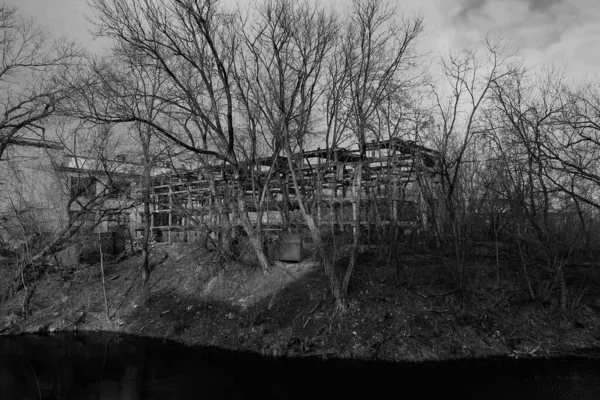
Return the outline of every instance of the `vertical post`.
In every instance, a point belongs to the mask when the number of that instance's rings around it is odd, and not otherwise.
[[[390,198],[391,198],[391,221],[396,227],[398,216],[398,199],[399,195],[398,190],[398,180],[399,182],[402,166],[397,167],[395,162],[397,161],[396,144],[394,140],[394,145],[391,152],[391,157],[388,157],[388,172],[392,172],[391,176],[392,176],[391,194]]]
[[[215,223],[214,218],[215,220],[214,210],[212,209],[216,206],[215,202],[217,201],[216,197],[211,194],[209,198],[209,221],[208,221],[210,229],[212,230]]]
[[[321,224],[322,217],[322,213],[320,199],[319,199],[317,203],[317,225],[320,226]]]
[[[320,158],[318,158],[317,174],[316,179],[316,187],[313,193],[314,196],[316,196],[317,218],[317,226],[321,226],[322,216],[322,210],[321,206],[322,196],[322,189],[323,183]]]
[[[333,163],[335,170],[335,174],[333,178],[333,199],[331,203],[332,210],[334,222],[334,228],[337,228],[338,232],[341,231],[340,218],[339,211],[340,213],[341,205],[338,200],[338,192],[339,170],[340,166],[338,161],[339,159],[338,154],[338,150],[334,150],[333,157],[334,158]],[[338,203],[340,205],[338,208]]]
[[[357,201],[356,200],[354,196],[353,197],[352,204],[353,219],[352,230],[353,234],[357,233],[356,232],[356,226],[358,215]],[[353,196],[354,194],[355,194],[355,190],[353,189]]]
[[[195,209],[192,198],[192,194],[191,193],[192,189],[190,186],[193,184],[190,182],[188,182],[188,202],[187,206],[188,210],[188,213],[194,217],[191,218],[197,218],[196,216]],[[190,223],[192,219],[186,219],[185,223],[184,232],[184,242],[189,243],[190,241],[190,233],[191,227],[194,223]]]
[[[392,202],[392,211],[391,209],[392,218],[391,218],[393,223],[396,224],[398,217],[398,201],[399,197],[398,188],[398,182],[396,178],[391,178],[393,179],[392,184],[392,196],[391,194]]]
[[[422,188],[419,187],[418,190],[417,203],[418,211],[420,215],[421,223],[421,227],[420,227],[423,232],[427,231],[428,222],[427,217],[428,219],[426,201],[423,192]]]
[[[152,206],[153,209],[150,215],[150,223],[151,233],[150,232],[151,236],[155,225],[154,217],[158,203],[158,197],[156,194],[154,197],[154,203]]]
[[[172,198],[172,183],[170,179],[169,184],[169,200],[168,221],[168,243],[171,244],[172,242],[171,232],[172,226],[172,203],[173,205]]]

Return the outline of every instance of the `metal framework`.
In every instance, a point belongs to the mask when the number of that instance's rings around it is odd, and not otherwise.
[[[235,210],[228,206],[235,197],[235,179],[241,179],[250,219],[256,223],[260,217],[263,229],[280,229],[290,223],[301,223],[297,213],[299,195],[305,199],[318,225],[326,225],[338,229],[355,224],[357,215],[356,166],[362,160],[357,150],[336,148],[324,150],[319,149],[298,154],[293,161],[299,182],[300,194],[295,193],[286,157],[281,156],[259,159],[246,167],[240,177],[235,177],[224,167],[199,168],[194,170],[172,171],[155,176],[152,189],[153,208],[151,225],[154,232],[162,237],[162,241],[188,241],[202,227],[217,231],[223,223],[222,218],[228,218],[231,225],[240,225]],[[363,157],[361,225],[380,226],[396,224],[404,229],[429,230],[436,211],[435,187],[439,180],[436,172],[438,153],[414,142],[395,139],[368,143]]]

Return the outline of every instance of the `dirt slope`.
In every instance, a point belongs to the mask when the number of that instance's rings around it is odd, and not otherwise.
[[[503,267],[501,284],[496,286],[494,266],[483,264],[473,265],[468,275],[477,289],[459,291],[452,287],[447,268],[442,260],[422,255],[405,256],[398,271],[376,260],[376,255],[363,254],[350,289],[346,313],[337,312],[328,293],[327,279],[317,264],[309,260],[296,264],[276,263],[268,274],[239,263],[220,264],[211,254],[181,246],[158,248],[153,257],[149,299],[144,303],[139,285],[139,257],[132,257],[122,262],[104,265],[106,300],[105,304],[100,265],[79,266],[62,273],[50,272],[36,283],[31,302],[31,315],[26,321],[21,312],[22,293],[0,306],[0,331],[7,333],[65,330],[108,330],[173,339],[184,342],[255,351],[271,355],[310,355],[395,360],[434,360],[506,354],[517,356],[576,353],[586,348],[600,347],[600,304],[597,287],[590,288],[577,308],[566,314],[557,311],[555,303],[539,304],[528,301],[526,289],[518,284],[518,270]]]

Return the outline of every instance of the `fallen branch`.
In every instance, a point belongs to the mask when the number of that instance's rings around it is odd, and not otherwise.
[[[309,313],[310,314],[312,314],[321,303],[319,301],[311,310]]]
[[[312,316],[309,316],[309,317],[305,323],[304,322],[303,328],[305,328],[312,318]]]

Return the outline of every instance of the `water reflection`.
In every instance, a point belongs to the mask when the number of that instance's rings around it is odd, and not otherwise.
[[[552,360],[529,360],[497,359],[416,364],[377,363],[336,360],[323,361],[314,359],[271,359],[208,348],[188,347],[158,340],[103,334],[0,337],[0,399],[118,399],[127,400],[219,398],[303,399],[326,398],[447,398],[451,396],[482,399],[600,399],[600,361],[586,358],[568,358]]]

